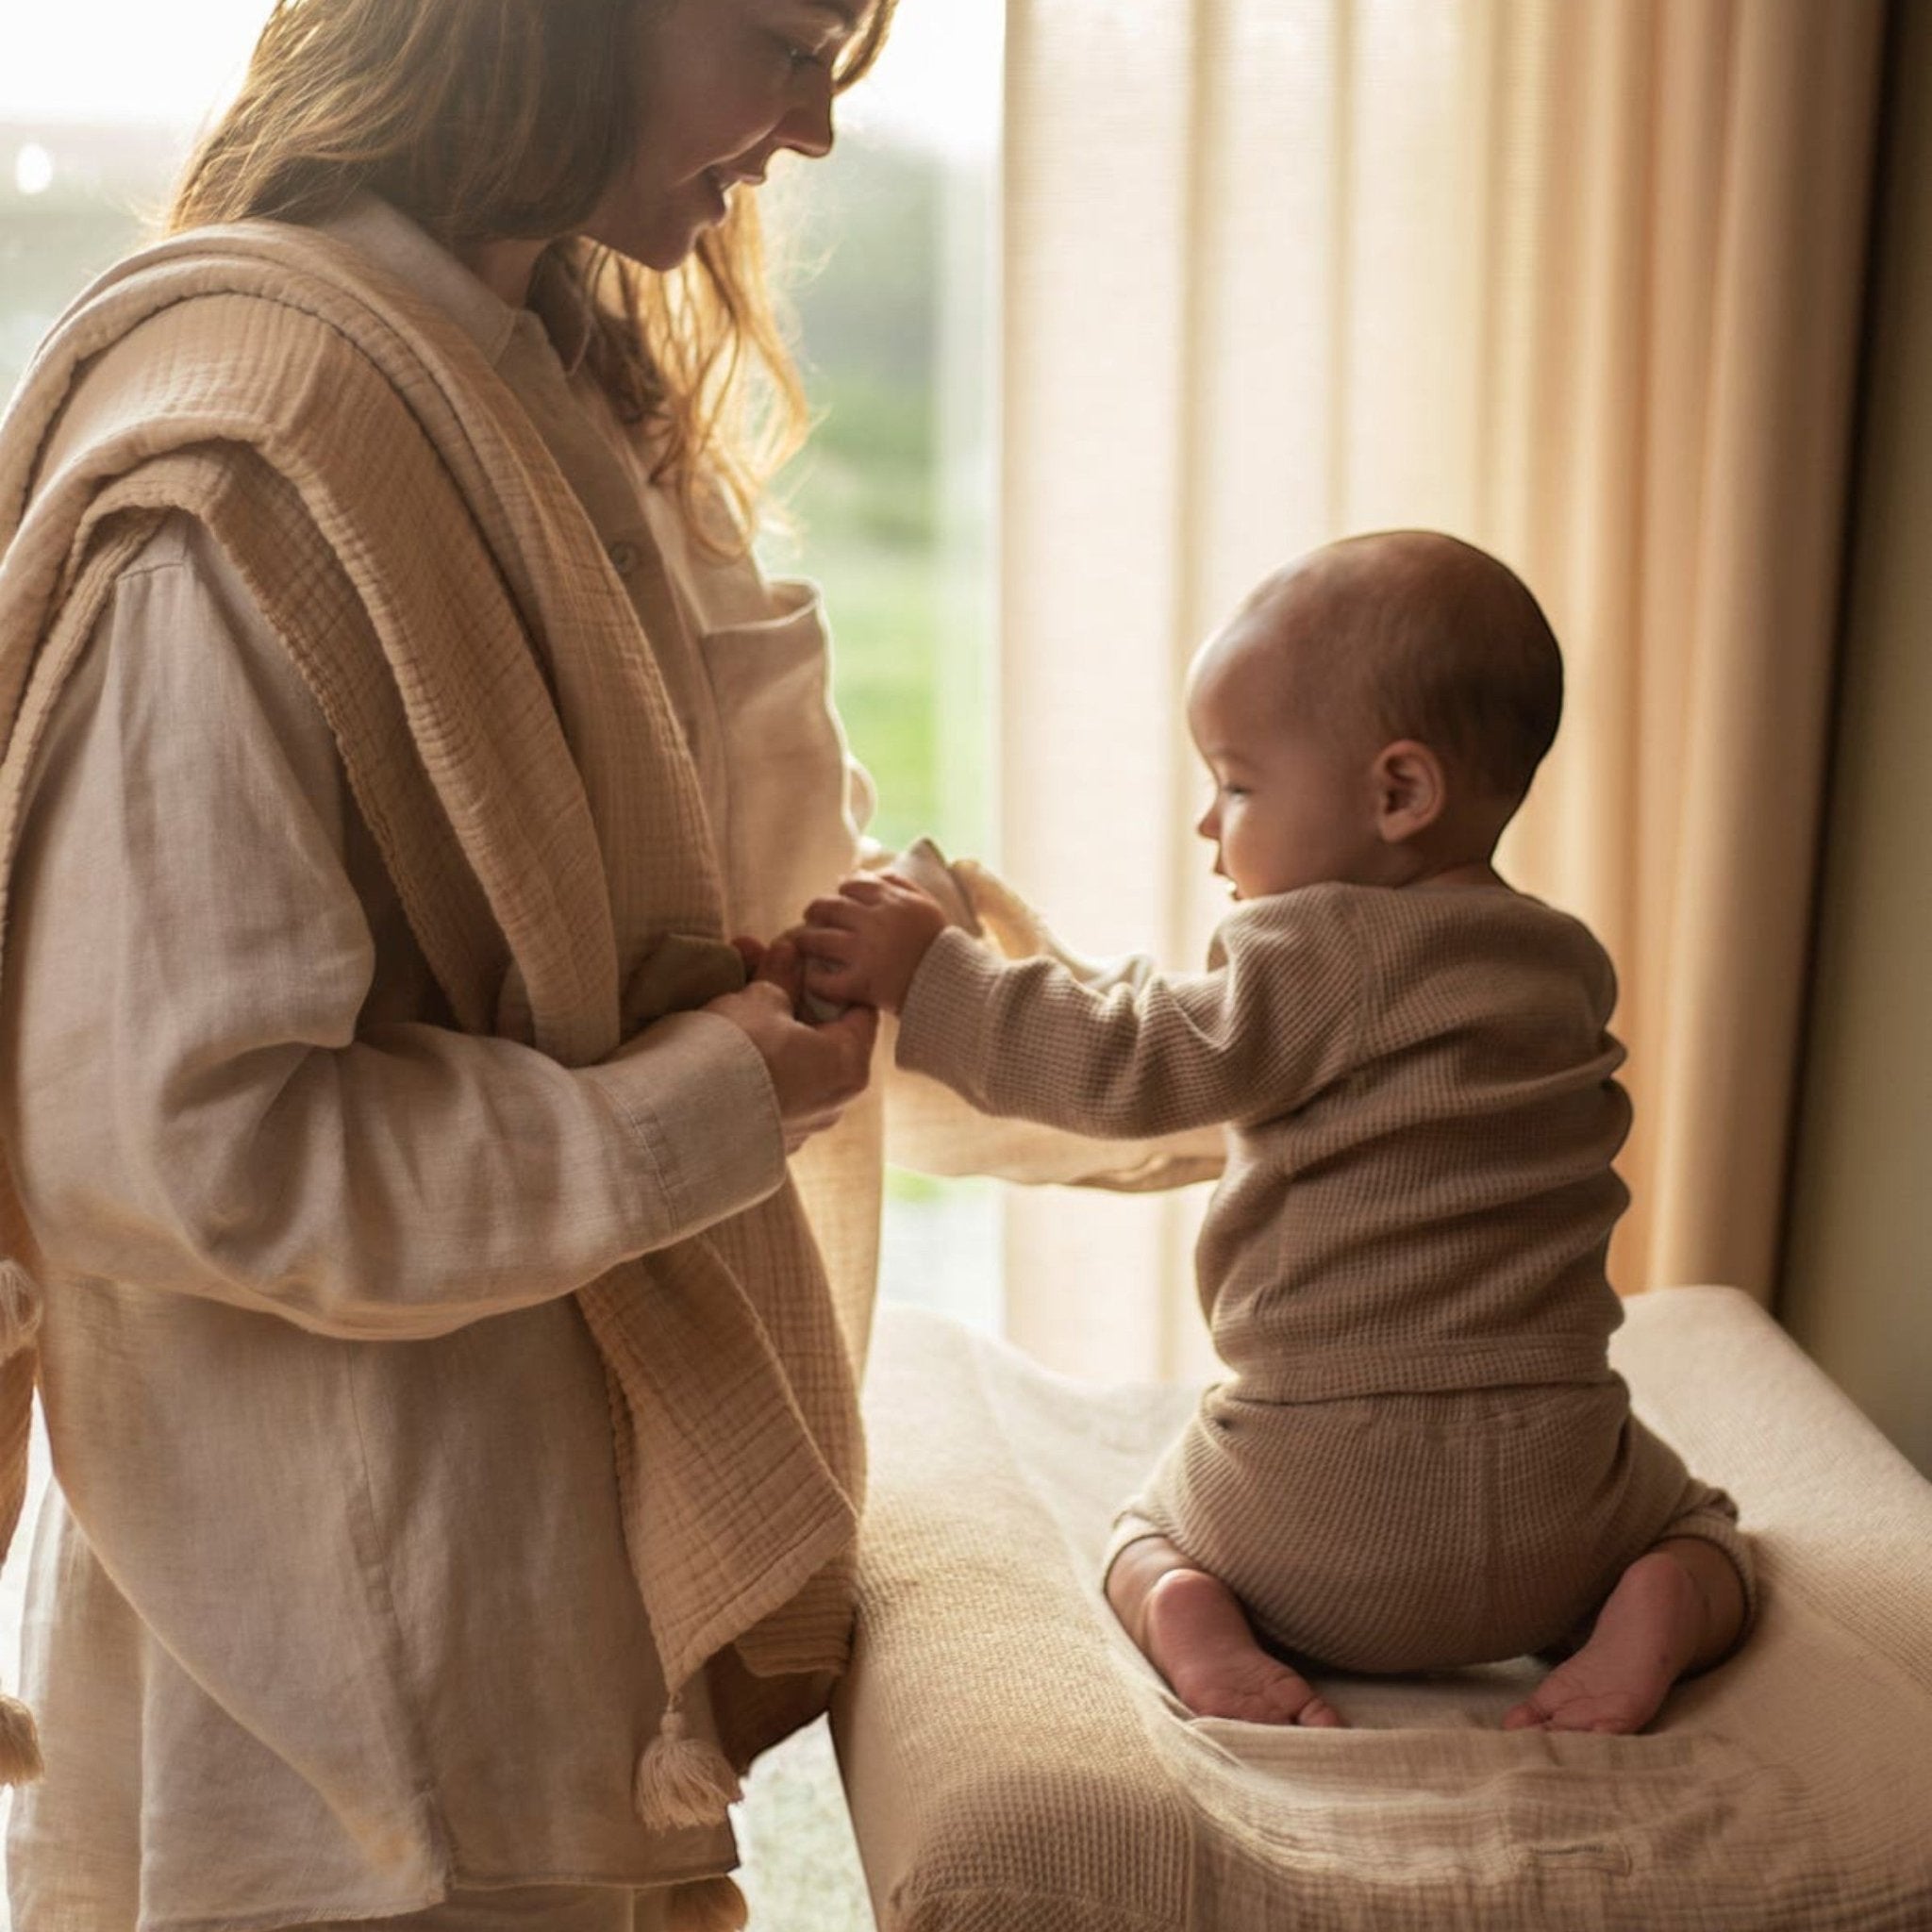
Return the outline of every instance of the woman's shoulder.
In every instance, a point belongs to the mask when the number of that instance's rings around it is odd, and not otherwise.
[[[206,587],[217,587],[249,602],[249,594],[218,540],[201,518],[187,508],[174,508],[159,512],[149,536],[120,569],[117,582],[124,587],[134,580],[171,573]]]
[[[148,580],[174,578],[181,589],[214,600],[223,614],[231,620],[258,614],[253,598],[236,568],[207,524],[191,509],[173,508],[158,512],[151,532],[120,568],[115,582],[118,598]]]
[[[306,798],[333,824],[341,821],[344,791],[332,734],[317,702],[213,533],[196,516],[177,508],[161,514],[118,569],[69,674],[55,695],[30,771],[26,800],[38,798],[55,768],[78,769],[91,745],[97,753],[91,769],[114,773],[113,786],[149,815],[159,798],[198,801],[195,809],[228,810],[222,800],[246,796],[248,811],[258,813],[276,790]]]
[[[151,533],[121,568],[90,647],[117,661],[116,678],[166,697],[179,731],[195,728],[196,695],[234,718],[257,710],[272,719],[279,736],[311,737],[324,726],[316,703],[237,566],[208,525],[190,511],[174,508],[159,515]]]

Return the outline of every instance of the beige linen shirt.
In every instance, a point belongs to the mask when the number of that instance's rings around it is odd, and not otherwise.
[[[647,1833],[632,1814],[629,1774],[664,1694],[621,1535],[604,1373],[570,1291],[622,1258],[693,1232],[772,1192],[785,1170],[777,1113],[760,1058],[733,1026],[699,1013],[661,1021],[608,1065],[573,1072],[515,1042],[455,1033],[350,795],[328,728],[245,589],[197,524],[171,517],[123,578],[57,716],[24,830],[0,1004],[0,1116],[47,1269],[42,1386],[57,1478],[34,1537],[23,1688],[41,1714],[49,1774],[17,1798],[8,1861],[16,1923],[36,1932],[178,1932],[401,1914],[462,1886],[659,1883],[728,1866],[728,1832]],[[705,786],[734,930],[771,932],[852,862],[868,799],[825,702],[825,638],[814,591],[701,558],[584,375],[568,376],[536,317],[509,308],[395,211],[368,200],[330,225],[470,331],[541,431],[624,576],[656,542],[688,620],[663,668]]]

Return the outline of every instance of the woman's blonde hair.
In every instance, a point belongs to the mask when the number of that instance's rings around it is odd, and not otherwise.
[[[258,216],[311,224],[327,220],[365,189],[383,196],[447,247],[488,240],[556,238],[538,262],[531,301],[581,314],[587,325],[581,358],[627,420],[653,425],[658,480],[675,491],[694,532],[715,546],[742,547],[753,534],[761,489],[803,440],[808,410],[795,366],[774,310],[755,199],[743,192],[677,270],[658,275],[576,233],[631,157],[638,133],[636,25],[644,8],[711,0],[277,0],[235,101],[192,154],[163,221],[165,232]],[[896,0],[875,0],[834,75],[841,90],[867,71],[882,44]]]

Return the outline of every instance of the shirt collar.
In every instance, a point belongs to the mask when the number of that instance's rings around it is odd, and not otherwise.
[[[348,242],[459,325],[475,342],[493,367],[500,361],[520,325],[542,326],[528,310],[510,307],[441,244],[392,205],[366,191],[335,216],[316,225],[319,231]]]

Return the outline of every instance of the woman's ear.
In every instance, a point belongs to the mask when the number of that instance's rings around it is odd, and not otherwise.
[[[1437,822],[1448,805],[1446,775],[1441,758],[1427,745],[1413,740],[1400,740],[1382,748],[1373,767],[1377,832],[1384,843],[1398,844],[1413,838]]]

